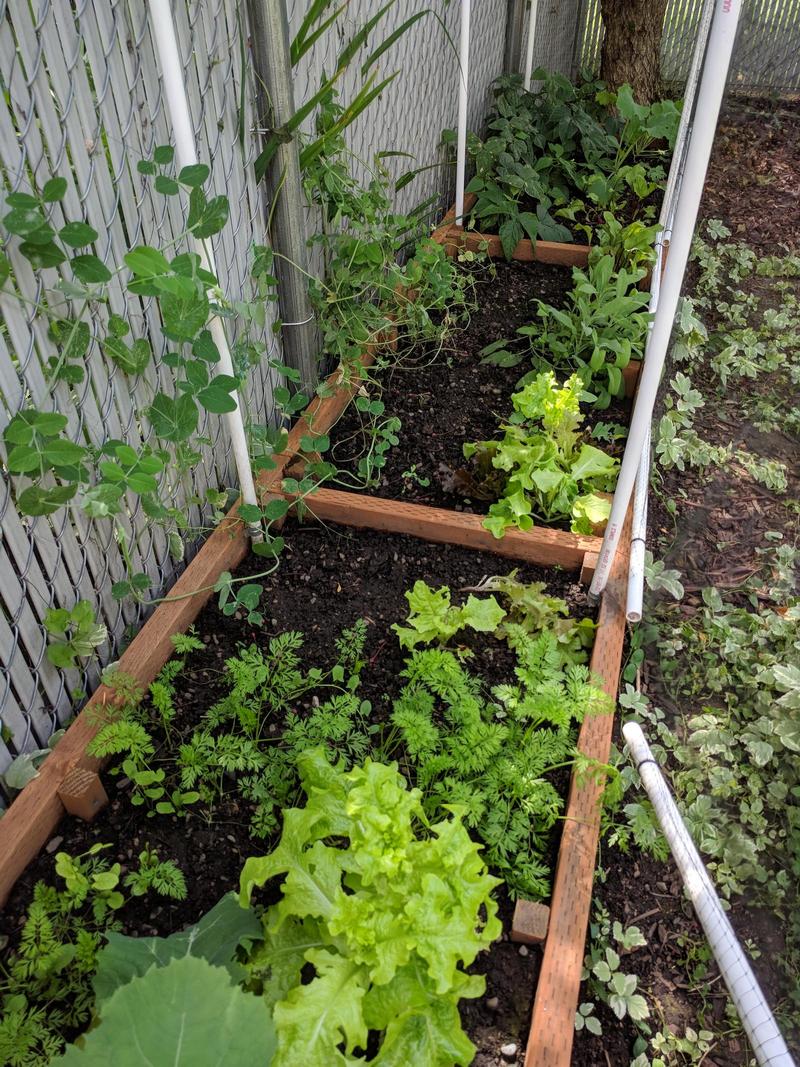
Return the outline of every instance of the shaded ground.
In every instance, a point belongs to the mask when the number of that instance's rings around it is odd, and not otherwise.
[[[786,464],[789,484],[788,494],[776,494],[752,479],[738,463],[700,469],[658,471],[655,492],[651,493],[649,542],[655,556],[681,572],[686,593],[679,610],[688,617],[698,609],[702,587],[714,585],[736,603],[738,589],[764,567],[759,555],[767,531],[780,531],[789,545],[800,541],[796,501],[800,493],[800,440],[784,427],[764,433],[748,417],[755,393],[779,392],[788,410],[798,405],[798,390],[780,373],[757,380],[732,379],[724,390],[709,367],[691,378],[707,399],[695,416],[694,427],[701,439],[715,445],[731,445]],[[665,1024],[678,1033],[704,1025],[714,1032],[713,1049],[701,1059],[704,1067],[746,1067],[752,1060],[745,1041],[725,1016],[725,990],[691,907],[686,903],[674,865],[606,847],[602,852],[595,899],[607,907],[612,918],[640,927],[648,944],[623,955],[621,970],[635,974],[652,1007],[650,1023],[655,1031]],[[701,206],[701,218],[720,218],[732,232],[731,240],[745,241],[762,256],[800,250],[800,107],[732,103],[721,120]],[[751,941],[760,956],[751,963],[771,1005],[779,1007],[787,988],[775,961],[783,948],[782,923],[771,913],[747,907],[747,896],[735,900],[730,915],[741,941]],[[638,1030],[627,1020],[621,1023],[606,1009],[599,1009],[604,1036],[577,1033],[573,1063],[577,1067],[627,1067]],[[655,703],[680,717],[681,711],[660,684],[657,648],[651,648],[640,674],[642,689]],[[760,279],[753,279],[743,289],[759,289]],[[666,369],[665,384],[681,366]],[[690,294],[693,274],[684,291]]]
[[[763,253],[779,252],[781,246],[797,249],[800,238],[800,107],[797,102],[731,101],[721,118],[707,176],[701,213],[705,217],[723,218],[735,235]]]

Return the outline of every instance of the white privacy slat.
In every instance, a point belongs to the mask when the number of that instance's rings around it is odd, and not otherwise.
[[[56,228],[66,219],[85,219],[100,234],[94,250],[113,270],[135,243],[166,244],[183,233],[185,204],[154,192],[152,184],[135,166],[171,137],[145,0],[78,0],[72,5],[40,0],[31,5],[0,2],[0,70],[6,92],[0,101],[0,204],[9,190],[39,188],[55,173],[68,178],[68,191],[63,203],[51,206]],[[106,659],[116,654],[130,624],[139,624],[147,608],[134,603],[118,604],[111,596],[111,584],[125,575],[124,564],[109,521],[88,521],[78,502],[47,519],[18,516],[14,499],[29,480],[3,477],[0,487],[0,618],[0,708],[11,739],[0,743],[0,773],[20,750],[45,743],[52,729],[75,710],[70,692],[96,684],[100,664],[92,661],[85,670],[59,671],[47,661],[43,619],[48,606],[72,607],[78,598],[88,599],[112,636]],[[145,411],[157,390],[174,391],[173,372],[160,362],[166,347],[156,303],[127,294],[124,271],[108,288],[108,304],[94,306],[90,318],[94,336],[82,384],[52,383],[47,361],[58,353],[48,334],[48,321],[35,307],[45,301],[62,316],[78,313],[52,290],[60,271],[47,271],[44,285],[10,239],[8,252],[22,304],[7,291],[0,296],[0,432],[25,405],[62,412],[68,417],[67,435],[84,445],[118,437],[138,448],[153,437]],[[247,168],[260,149],[248,115],[244,154],[238,140],[238,93],[244,76],[237,32],[237,0],[217,0],[211,5],[178,1],[175,8],[179,45],[186,62],[190,104],[196,125],[199,157],[212,165],[211,191],[228,195],[231,207],[229,231],[216,240],[222,283],[233,299],[252,297],[249,267],[253,243],[267,244],[263,198]],[[163,592],[177,574],[164,531],[145,518],[134,496],[120,521],[128,532],[135,566],[151,575],[156,592]],[[236,482],[229,448],[219,417],[205,416],[203,430],[211,440],[191,476],[165,488],[175,502]],[[134,336],[149,339],[156,359],[138,379],[130,380],[106,359],[99,345],[111,311],[127,316]],[[261,422],[273,414],[267,369],[254,373],[246,392],[259,398]],[[191,505],[187,512],[194,526],[207,525],[208,509]],[[275,350],[270,310],[264,340]]]

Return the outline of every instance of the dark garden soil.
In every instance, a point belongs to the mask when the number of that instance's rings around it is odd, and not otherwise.
[[[661,485],[650,496],[649,541],[656,556],[681,572],[686,593],[679,610],[689,618],[701,605],[700,589],[714,584],[730,602],[747,605],[743,584],[764,569],[758,551],[767,545],[766,531],[781,531],[789,544],[797,544],[800,534],[797,511],[786,505],[800,496],[800,440],[785,432],[760,433],[744,415],[754,390],[769,387],[769,380],[731,380],[722,394],[710,370],[692,375],[693,384],[706,395],[706,404],[695,415],[694,428],[703,441],[742,448],[787,464],[789,491],[781,496],[757,483],[735,463],[722,467],[660,471]],[[732,1030],[725,1019],[725,989],[672,862],[658,863],[634,850],[628,855],[603,847],[594,898],[606,906],[611,918],[640,928],[648,944],[623,955],[622,971],[639,975],[639,986],[653,1006],[652,1029],[667,1025],[677,1034],[704,1024],[715,1033],[715,1046],[702,1060],[704,1067],[746,1067],[753,1059],[741,1033],[721,1037]],[[701,218],[719,218],[733,231],[732,239],[744,241],[764,255],[800,249],[800,105],[732,101],[720,122],[701,207]],[[769,1003],[779,1007],[786,994],[786,981],[775,962],[783,947],[782,924],[773,914],[747,907],[746,896],[734,901],[729,915],[742,943],[750,939],[760,955],[751,962]],[[603,1036],[576,1033],[573,1067],[627,1067],[637,1030],[599,1005]],[[687,709],[678,708],[660,681],[657,649],[653,649],[641,669],[641,686],[655,704],[678,716]],[[797,386],[784,395],[788,406],[800,403]],[[799,1054],[798,1034],[784,1033],[792,1050]],[[665,383],[682,367],[665,371]],[[766,602],[766,589],[755,594]],[[741,288],[760,284],[756,278]],[[656,410],[654,426],[664,409]],[[691,293],[692,277],[684,290]]]
[[[708,170],[701,212],[705,218],[722,218],[732,231],[735,238],[746,242],[763,254],[781,254],[783,249],[798,250],[800,243],[800,101],[773,101],[732,99],[720,119],[714,151]]]
[[[386,415],[400,418],[399,444],[389,451],[377,485],[366,490],[369,495],[485,514],[492,500],[477,499],[469,477],[470,466],[463,456],[463,443],[496,439],[501,422],[511,414],[510,398],[522,376],[531,369],[529,359],[509,368],[481,364],[481,350],[502,338],[514,342],[517,327],[537,322],[537,299],[561,307],[572,287],[572,268],[537,263],[494,261],[491,267],[475,275],[477,307],[464,329],[453,333],[440,351],[421,346],[378,374],[368,391],[385,403]],[[365,417],[351,405],[333,431],[330,458],[340,470],[341,487],[356,488],[363,484],[356,471],[368,440]],[[631,404],[623,399],[602,412],[586,410],[586,431],[600,421],[628,424]],[[622,444],[597,443],[609,453],[621,452]]]
[[[241,645],[262,644],[271,636],[292,629],[305,633],[304,667],[330,667],[335,660],[334,644],[343,629],[364,617],[368,626],[360,695],[372,702],[374,720],[385,721],[393,697],[400,691],[404,655],[390,626],[407,618],[405,592],[419,578],[433,586],[450,585],[456,604],[468,596],[457,589],[478,584],[484,576],[509,573],[514,563],[492,555],[427,543],[403,536],[291,522],[285,528],[286,547],[279,570],[263,579],[264,628],[255,629],[238,616],[225,617],[212,602],[199,615],[195,628],[206,648],[190,654],[178,684],[172,748],[189,736],[203,714],[225,691],[222,678],[224,663]],[[272,844],[249,837],[249,804],[233,798],[220,805],[210,821],[197,814],[148,818],[144,809],[132,807],[117,777],[103,774],[111,803],[91,825],[67,816],[41,855],[29,866],[0,917],[0,936],[9,938],[4,952],[14,948],[36,880],[57,881],[54,869],[56,851],[79,855],[96,842],[111,844],[104,856],[129,868],[145,845],[157,850],[160,860],[175,859],[187,877],[188,900],[178,903],[151,896],[131,899],[118,914],[124,932],[138,936],[165,936],[197,920],[226,893],[237,888],[242,865],[249,855],[266,853]],[[539,956],[511,944],[505,937],[474,965],[476,972],[487,974],[487,992],[479,1001],[464,1005],[465,1025],[481,1051],[476,1063],[488,1067],[501,1062],[499,1048],[511,1041],[522,1047],[527,1033]],[[505,644],[485,634],[472,639],[470,667],[490,684],[511,680],[514,661]],[[574,574],[519,565],[520,580],[547,582],[549,593],[565,598],[575,618],[594,614]],[[239,575],[255,576],[264,568],[264,558],[251,556],[241,566]],[[501,904],[505,930],[510,928],[512,907],[505,897]],[[567,774],[557,785],[567,788]]]

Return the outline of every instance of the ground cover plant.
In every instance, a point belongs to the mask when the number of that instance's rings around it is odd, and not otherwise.
[[[640,720],[668,777],[687,824],[729,909],[729,915],[794,1055],[798,1050],[797,811],[797,496],[797,324],[799,223],[796,201],[781,177],[788,158],[796,166],[796,110],[736,104],[724,121],[710,170],[705,217],[694,242],[693,259],[658,417],[652,501],[660,560],[650,569],[651,593],[645,625],[634,635],[621,708]],[[715,1062],[744,1067],[754,1061],[700,928],[681,903],[682,891],[641,797],[628,791],[622,822],[613,827],[602,855],[596,894],[621,925],[636,920],[648,943],[621,953],[622,967],[634,974],[650,1015],[635,1025],[617,1022],[601,1002],[602,1048],[583,1023],[575,1045],[578,1064],[602,1063],[606,1054],[644,1066]],[[741,189],[762,188],[770,210],[753,217]],[[635,881],[651,890],[632,905],[616,887]]]

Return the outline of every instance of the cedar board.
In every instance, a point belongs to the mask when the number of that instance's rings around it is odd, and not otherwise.
[[[524,1067],[569,1067],[574,1035],[574,1020],[578,1002],[600,829],[601,801],[604,783],[587,776],[581,781],[572,773],[566,815],[558,854],[547,938],[537,985]],[[629,508],[619,547],[601,602],[590,668],[614,703],[609,713],[586,718],[579,730],[578,749],[601,763],[608,763],[626,626],[625,612],[631,515]]]

